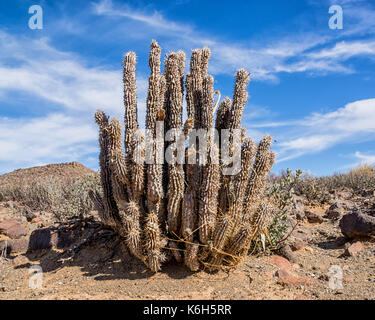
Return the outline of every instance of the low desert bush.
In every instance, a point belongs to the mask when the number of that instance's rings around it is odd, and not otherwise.
[[[82,177],[73,179],[66,181],[57,181],[51,177],[46,177],[42,179],[28,182],[29,183],[17,184],[8,183],[0,186],[0,201],[17,201],[22,205],[26,206],[35,211],[46,211],[52,213],[57,221],[64,221],[70,217],[80,215],[85,215],[92,210],[92,202],[88,195],[89,190],[94,190],[101,191],[99,174],[89,174]]]
[[[317,177],[307,174],[303,174],[296,184],[295,189],[296,194],[305,196],[310,203],[324,203],[329,201],[331,197],[330,195],[334,195],[337,191],[347,190],[351,191],[354,195],[363,195],[364,192],[375,192],[375,172],[374,167],[367,165],[362,165],[353,169],[346,173],[334,174],[330,176]]]
[[[275,208],[275,214],[273,220],[268,229],[267,235],[263,234],[254,239],[252,249],[253,252],[258,252],[269,249],[276,249],[278,245],[287,235],[288,229],[290,225],[288,222],[291,210],[295,209],[295,188],[298,182],[301,178],[302,173],[301,169],[294,172],[289,169],[285,170],[278,176],[273,175],[269,177],[266,195],[269,202]]]
[[[326,203],[329,199],[329,195],[331,187],[329,186],[332,184],[329,177],[315,177],[311,175],[305,173],[301,177],[295,187],[296,194],[305,196],[310,203]]]
[[[375,191],[375,172],[374,167],[367,165],[362,165],[358,167],[349,171],[345,176],[344,182],[345,186],[353,190],[354,194],[360,194],[364,191]]]

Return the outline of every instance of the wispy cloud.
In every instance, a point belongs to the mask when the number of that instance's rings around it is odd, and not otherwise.
[[[363,164],[371,165],[375,165],[375,155],[364,154],[360,152],[356,151],[354,155],[359,160],[355,165],[354,163],[353,167]]]
[[[282,132],[275,133],[276,139],[281,140],[275,147],[278,153],[278,162],[289,160],[303,155],[316,153],[327,149],[339,144],[343,144],[352,142],[369,141],[374,141],[373,135],[375,132],[375,98],[352,102],[332,112],[326,113],[316,113],[300,120],[296,120],[288,122],[278,122],[257,126],[262,128],[283,127]]]
[[[348,155],[349,158],[355,159],[354,161],[341,167],[340,169],[342,170],[346,170],[356,168],[363,165],[375,166],[375,155],[373,154],[364,153],[357,151],[352,154]]]
[[[110,0],[103,0],[94,4],[95,13],[109,18],[116,18],[120,17],[140,22],[143,28],[139,31],[144,38],[148,38],[150,33],[158,32],[166,37],[166,42],[169,50],[182,49],[188,50],[198,46],[209,45],[213,53],[212,60],[210,66],[210,72],[214,74],[233,74],[238,68],[243,67],[251,71],[252,79],[256,81],[277,81],[281,73],[305,73],[322,75],[329,73],[354,73],[355,71],[352,67],[348,67],[345,62],[353,57],[375,58],[374,40],[343,40],[346,34],[345,32],[333,34],[325,32],[321,34],[319,30],[303,32],[299,35],[291,34],[280,39],[268,38],[262,39],[262,43],[255,41],[244,43],[229,42],[211,35],[205,34],[196,30],[190,25],[186,25],[167,19],[158,11],[149,12],[136,10],[128,5],[114,3]],[[352,20],[364,20],[375,16],[375,11],[369,8],[359,10],[347,2],[348,10]],[[372,26],[367,24],[360,29],[349,28],[355,33],[361,34]],[[116,34],[122,34],[117,29]],[[117,28],[122,28],[120,23]]]
[[[44,117],[36,118],[20,118],[14,119],[4,118],[0,118],[0,172],[2,172],[20,167],[31,166],[39,164],[47,164],[52,162],[71,161],[84,158],[84,157],[97,151],[97,146],[91,142],[96,141],[97,131],[95,127],[83,121],[68,116],[64,114],[51,114]]]
[[[330,59],[334,60],[339,59],[342,61],[344,61],[354,56],[366,56],[375,57],[375,40],[367,41],[361,40],[363,41],[351,41],[353,42],[342,41],[337,43],[331,48],[326,48],[316,52],[313,52],[307,55],[309,58],[316,59]]]
[[[5,48],[0,55],[0,91],[11,90],[24,91],[60,105],[64,108],[76,111],[92,111],[100,107],[109,111],[118,112],[121,108],[121,99],[122,91],[120,70],[109,70],[98,67],[86,67],[75,54],[59,51],[50,46],[47,39],[32,40],[27,38],[17,38],[0,31],[0,47]],[[145,87],[144,83],[140,81],[140,88]]]
[[[46,101],[41,112],[46,115],[35,118],[31,117],[18,118],[6,117],[0,117],[0,173],[18,167],[58,161],[70,161],[76,159],[83,159],[91,153],[97,152],[97,129],[93,120],[94,111],[100,108],[112,115],[122,117],[123,112],[122,99],[121,70],[113,70],[97,67],[89,67],[74,54],[57,50],[49,44],[48,39],[33,40],[28,38],[14,37],[4,32],[0,32],[0,46],[5,49],[0,52],[0,102],[9,103],[6,93],[10,92],[27,93],[32,97]],[[144,117],[145,111],[145,96],[147,82],[140,76],[138,80],[139,94],[140,117]],[[48,101],[58,108],[48,108]],[[39,107],[34,103],[33,108]]]
[[[192,32],[191,27],[186,25],[182,25],[165,19],[157,10],[150,14],[145,14],[141,12],[137,11],[133,9],[127,4],[123,4],[119,10],[114,8],[111,0],[104,0],[93,4],[94,9],[96,14],[101,15],[116,17],[123,17],[131,19],[135,21],[141,22],[149,26],[149,27],[161,29],[170,32],[178,33],[183,32],[184,34]]]

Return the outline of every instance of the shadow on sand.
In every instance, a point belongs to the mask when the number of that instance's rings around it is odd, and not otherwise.
[[[142,262],[130,255],[121,238],[110,229],[97,222],[91,220],[71,223],[65,226],[53,227],[35,230],[30,237],[28,251],[23,255],[33,262],[37,262],[42,268],[43,272],[54,272],[62,268],[77,266],[84,272],[83,276],[90,277],[97,281],[104,280],[125,279],[134,280],[154,277],[155,273],[151,272]],[[191,276],[194,272],[189,271],[186,267],[173,261],[164,264],[161,272],[174,279],[182,279]],[[16,267],[17,269],[31,267],[30,262]]]

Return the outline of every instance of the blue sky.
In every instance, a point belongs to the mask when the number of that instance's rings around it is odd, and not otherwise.
[[[14,1],[0,1],[0,173],[24,167],[77,160],[95,170],[98,166],[97,128],[93,120],[94,110],[101,108],[112,116],[123,118],[122,93],[122,57],[129,50],[135,51],[138,57],[137,74],[139,118],[144,119],[148,72],[148,51],[151,40],[156,38],[163,50],[163,54],[181,49],[189,56],[192,49],[208,45],[213,53],[208,71],[215,76],[215,90],[220,90],[223,96],[232,96],[235,70],[243,67],[250,71],[249,99],[243,119],[248,135],[256,140],[266,133],[270,133],[276,140],[273,147],[277,154],[277,162],[273,169],[275,173],[284,168],[300,169],[315,175],[324,175],[345,171],[362,163],[375,164],[375,1],[355,0],[293,0],[213,1],[209,0],[139,1],[100,0],[86,1]],[[327,12],[332,4],[342,5],[344,21],[343,29],[332,30],[327,26],[331,15]],[[28,27],[29,7],[36,4],[43,8],[43,30],[33,30]]]

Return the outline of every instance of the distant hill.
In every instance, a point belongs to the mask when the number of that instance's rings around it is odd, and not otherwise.
[[[69,162],[71,163],[51,164],[43,166],[39,166],[23,169],[18,169],[9,173],[4,174],[0,176],[0,185],[9,184],[20,184],[43,180],[50,178],[55,179],[59,181],[67,181],[85,176],[91,174],[95,176],[96,172],[77,162]]]

